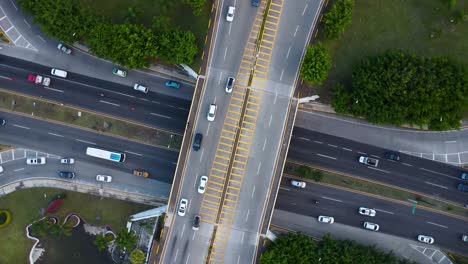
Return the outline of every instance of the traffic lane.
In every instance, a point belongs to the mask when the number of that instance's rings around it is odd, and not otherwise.
[[[324,143],[317,143],[314,141],[303,140],[303,138],[293,137],[288,155],[289,159],[300,161],[305,163],[317,165],[379,181],[420,192],[442,197],[462,204],[466,202],[466,196],[461,192],[456,189],[456,185],[461,181],[449,175],[443,175],[433,170],[426,169],[426,163],[435,163],[446,167],[446,165],[428,160],[419,159],[419,166],[424,162],[424,167],[414,166],[410,164],[406,165],[400,162],[393,162],[380,157],[379,160],[379,166],[376,168],[362,164],[357,161],[360,153],[353,151],[349,151],[335,145]]]
[[[332,147],[337,147],[348,151],[359,152],[372,156],[377,156],[383,159],[385,153],[391,151],[380,147],[359,142],[344,138],[339,137],[310,130],[295,126],[293,132],[294,137],[305,140],[309,140],[315,143],[322,143]],[[421,158],[401,153],[400,152],[401,158],[400,164],[405,165],[409,164],[417,167],[424,168],[429,171],[431,170],[436,172],[436,174],[443,176],[450,176],[458,178],[460,174],[460,168],[444,163],[438,162],[434,162],[431,160]]]
[[[177,160],[178,154],[177,152],[169,150],[109,136],[65,126],[23,116],[18,116],[11,113],[2,112],[1,117],[7,120],[7,124],[1,128],[0,138],[0,142],[10,145],[43,151],[49,153],[56,155],[77,157],[95,164],[110,168],[118,168],[123,171],[130,172],[136,168],[148,170],[154,178],[164,182],[171,183]],[[85,154],[86,146],[95,147],[100,147],[111,150],[125,152],[127,156],[126,162],[122,163],[111,162],[90,157]]]
[[[433,236],[435,240],[435,244],[461,252],[466,249],[467,244],[461,241],[461,236],[468,233],[467,219],[463,220],[432,212],[416,208],[414,216],[412,213],[412,207],[408,205],[404,205],[377,198],[330,187],[309,183],[304,190],[291,186],[288,179],[283,178],[275,208],[316,218],[320,215],[334,216],[336,222],[363,228],[362,226],[365,221],[376,223],[380,225],[380,232],[392,234],[417,240],[417,236],[421,234]],[[357,212],[359,207],[364,207],[376,209],[376,217],[362,216]],[[314,203],[315,200],[319,201],[319,205]]]
[[[132,87],[126,87],[121,85],[101,81],[103,85],[99,87],[63,79],[51,77],[51,83],[49,87],[34,84],[27,81],[27,77],[29,73],[20,69],[14,69],[10,67],[0,66],[0,70],[3,76],[11,79],[0,79],[0,85],[5,88],[40,97],[42,97],[62,103],[76,106],[145,123],[149,125],[177,131],[183,131],[190,106],[190,102],[180,99],[176,99],[151,92],[147,94],[135,91]]]

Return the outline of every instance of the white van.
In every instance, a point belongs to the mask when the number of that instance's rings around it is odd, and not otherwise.
[[[67,72],[62,70],[53,68],[51,71],[51,73],[52,75],[64,78],[68,77],[67,76]]]

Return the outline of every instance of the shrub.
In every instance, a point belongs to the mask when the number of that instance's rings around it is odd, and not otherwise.
[[[327,78],[328,72],[331,66],[331,58],[328,51],[324,45],[320,43],[317,43],[312,46],[307,47],[307,51],[301,68],[300,73],[303,79],[313,84],[320,84]]]
[[[332,106],[337,113],[341,113],[345,114],[350,112],[351,99],[351,95],[345,88],[343,84],[339,83],[338,82],[333,89]]]
[[[351,22],[352,11],[354,6],[354,0],[339,0],[334,3],[332,7],[324,16],[322,21],[325,26],[324,31],[327,38],[332,39],[337,39],[344,30]]]
[[[5,227],[11,222],[11,215],[9,211],[5,210],[0,210],[0,228]]]

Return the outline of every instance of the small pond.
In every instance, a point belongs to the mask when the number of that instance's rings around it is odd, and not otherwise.
[[[65,263],[70,264],[97,263],[102,264],[113,263],[113,262],[107,250],[100,252],[93,243],[95,237],[88,234],[84,231],[83,224],[80,224],[79,226],[73,229],[71,237],[63,235],[59,237],[40,237],[40,248],[44,248],[45,250],[44,254],[36,262],[36,264],[61,264]]]

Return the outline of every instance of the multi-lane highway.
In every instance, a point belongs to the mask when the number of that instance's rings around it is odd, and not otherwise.
[[[35,96],[65,104],[75,106],[110,115],[131,120],[155,127],[177,132],[182,132],[185,126],[190,105],[190,101],[161,94],[151,91],[161,89],[172,89],[164,86],[162,79],[147,85],[151,90],[148,94],[135,91],[132,86],[125,85],[118,82],[120,77],[116,77],[116,82],[110,82],[73,73],[69,73],[67,79],[51,76],[50,72],[51,68],[5,56],[0,56],[0,69],[1,73],[0,84],[2,88]],[[43,75],[51,78],[51,85],[47,87],[28,82],[27,78],[30,73]],[[154,87],[157,83],[158,87]]]
[[[367,221],[379,224],[380,228],[379,232],[385,233],[416,240],[417,236],[421,234],[432,236],[435,240],[435,245],[461,253],[466,255],[468,244],[461,240],[462,234],[468,234],[468,218],[458,219],[441,214],[417,208],[413,215],[411,206],[407,204],[400,204],[377,198],[313,183],[309,183],[304,190],[291,186],[288,178],[284,178],[281,185],[275,208],[281,210],[317,218],[320,215],[333,216],[336,223],[362,228],[362,224]],[[318,238],[325,232],[334,232],[333,228],[322,223],[309,228],[316,230]],[[359,206],[376,209],[376,216],[372,217],[360,215],[358,211]],[[315,200],[319,200],[319,204],[314,204]],[[364,230],[361,232],[374,232]]]
[[[468,204],[468,199],[467,194],[457,190],[456,185],[462,181],[459,177],[461,170],[457,167],[412,156],[402,154],[400,162],[391,161],[384,158],[384,154],[388,151],[379,147],[360,143],[346,139],[296,127],[293,132],[293,136],[288,155],[288,159],[359,176],[422,193],[430,195],[436,198],[440,198],[452,201],[461,204],[459,205]],[[360,155],[367,155],[379,159],[379,163],[377,168],[372,167],[361,164],[357,160]]]
[[[178,153],[165,149],[116,138],[59,124],[52,124],[48,122],[24,116],[20,116],[4,112],[0,112],[1,118],[8,120],[6,125],[1,127],[0,138],[0,143],[41,151],[55,155],[72,157],[88,163],[101,166],[103,168],[115,170],[131,174],[133,169],[143,169],[149,171],[152,179],[162,182],[165,189],[160,190],[168,194],[177,159]],[[122,163],[110,162],[90,157],[84,154],[88,146],[95,147],[101,147],[106,149],[125,152],[127,155],[126,161]]]

